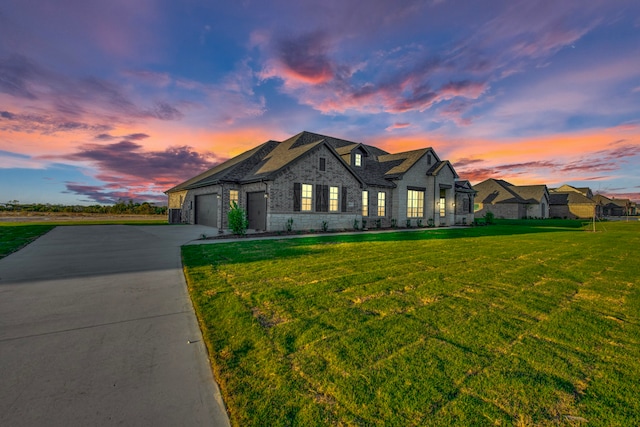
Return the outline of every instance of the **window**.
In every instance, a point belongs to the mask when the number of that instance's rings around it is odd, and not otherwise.
[[[234,201],[237,205],[239,201],[239,194],[237,190],[230,190],[229,195],[229,200],[230,206],[233,206]]]
[[[463,212],[466,213],[471,213],[470,210],[470,203],[468,198],[464,198],[466,199],[463,199]]]
[[[442,189],[440,191],[440,204],[439,202],[440,217],[442,217],[446,216],[446,190]]]
[[[355,153],[354,160],[354,165],[360,167],[362,164],[362,155],[359,153]]]
[[[362,216],[368,216],[368,190],[367,192],[366,190],[362,192]]]
[[[428,154],[427,157],[427,161],[428,165],[431,165],[432,163],[432,158],[431,154]]]
[[[325,171],[326,169],[326,159],[324,158],[320,158],[319,161],[319,170],[321,171]]]
[[[313,186],[309,184],[302,184],[302,197],[301,210],[304,211],[311,211],[312,209]]]
[[[378,198],[377,215],[380,216],[384,216],[386,215],[385,210],[385,193],[383,192],[378,192]]]
[[[339,210],[338,201],[338,197],[339,191],[338,187],[332,187],[334,186],[330,187],[329,198],[329,210],[332,212],[336,212]]]
[[[415,190],[409,189],[407,197],[407,217],[424,217],[424,191]]]

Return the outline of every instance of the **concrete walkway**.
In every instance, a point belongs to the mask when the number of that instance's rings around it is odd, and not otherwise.
[[[180,246],[204,234],[211,235],[218,230],[201,226],[151,226],[94,225],[57,227],[28,246],[0,261],[0,426],[134,425],[139,426],[228,426],[229,422],[209,365],[206,351],[186,288],[180,260]]]

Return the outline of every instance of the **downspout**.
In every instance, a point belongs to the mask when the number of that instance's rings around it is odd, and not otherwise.
[[[220,217],[220,226],[218,230],[218,234],[223,234],[223,227],[224,215],[223,217],[224,211],[224,184],[225,183],[221,182],[221,190]]]
[[[267,182],[264,181],[264,179],[260,179],[265,186],[265,226],[264,224],[265,230],[263,231],[269,231],[267,230],[268,226],[268,222],[267,217],[268,219],[268,209],[269,199],[268,186]]]

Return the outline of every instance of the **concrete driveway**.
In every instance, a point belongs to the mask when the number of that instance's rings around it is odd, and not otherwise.
[[[206,351],[186,288],[180,260],[180,246],[204,234],[214,235],[215,229],[201,226],[149,226],[93,225],[57,227],[22,250],[0,260],[0,426],[17,426],[123,425],[132,426],[228,426],[229,422],[209,365]]]

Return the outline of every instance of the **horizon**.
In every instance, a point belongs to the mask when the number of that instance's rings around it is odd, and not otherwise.
[[[132,3],[122,0],[105,3],[72,0],[61,5],[25,0],[0,7],[0,183],[0,203],[18,199],[21,204],[106,205],[129,200],[167,205],[164,191],[267,140],[283,140],[304,130],[375,146],[392,153],[432,146],[440,158],[451,162],[461,178],[476,184],[488,178],[502,179],[513,184],[588,187],[595,193],[640,203],[640,17],[640,3],[630,0],[608,1],[525,2],[409,1],[393,4],[383,1],[326,1],[315,4],[280,0],[268,5],[256,2],[214,4],[198,0],[184,4],[155,0]]]

